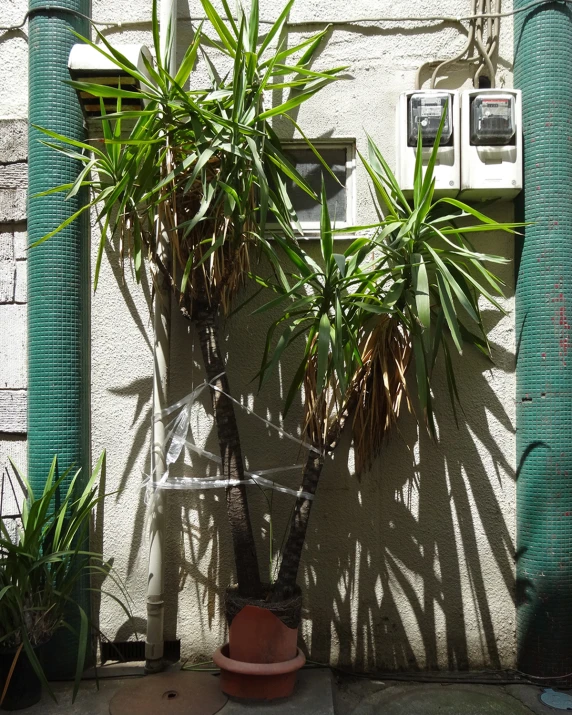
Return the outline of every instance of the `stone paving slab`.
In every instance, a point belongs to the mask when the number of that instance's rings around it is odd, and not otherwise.
[[[511,692],[506,687],[498,686],[453,684],[401,684],[388,686],[364,698],[355,709],[351,710],[351,715],[530,715],[534,712],[540,715],[548,715],[556,711],[541,704],[538,698],[538,689],[531,686],[518,686],[519,690]],[[534,703],[539,709],[532,709],[528,706]]]
[[[540,701],[540,695],[544,692],[544,688],[527,685],[508,685],[505,689],[510,695],[518,700],[528,707],[530,711],[536,715],[556,715],[559,711],[547,706]]]
[[[325,668],[300,670],[294,692],[291,698],[266,702],[229,700],[226,706],[220,711],[220,715],[334,715],[333,686],[331,671]]]
[[[58,700],[57,704],[52,700],[48,693],[44,692],[41,701],[35,705],[23,711],[27,715],[109,715],[109,703],[114,694],[126,683],[133,681],[130,679],[103,679],[99,681],[99,691],[95,681],[91,680],[82,682],[76,701],[72,705],[71,700],[73,685],[67,682],[59,682],[50,684]]]

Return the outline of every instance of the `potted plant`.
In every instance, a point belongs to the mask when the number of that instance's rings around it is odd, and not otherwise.
[[[224,477],[239,483],[227,489],[227,505],[235,558],[237,586],[228,593],[226,606],[231,641],[214,655],[223,671],[223,688],[233,695],[269,697],[289,694],[294,684],[293,672],[304,661],[295,644],[302,600],[296,580],[312,503],[327,454],[335,449],[348,420],[352,421],[359,471],[367,468],[381,448],[384,436],[396,419],[403,399],[409,402],[406,374],[414,356],[416,391],[430,432],[435,433],[431,376],[439,354],[443,354],[453,406],[457,397],[449,340],[459,351],[464,340],[489,353],[477,300],[482,296],[501,309],[492,294],[501,292],[500,282],[482,263],[505,260],[473,250],[464,234],[476,231],[512,230],[517,224],[500,224],[454,199],[433,200],[436,147],[425,173],[418,154],[413,205],[406,200],[378,148],[370,140],[370,160],[364,161],[385,218],[368,229],[374,234],[353,240],[343,253],[336,253],[325,195],[322,199],[321,239],[322,266],[313,261],[295,240],[296,217],[287,190],[288,180],[318,199],[288,160],[269,122],[315,95],[345,68],[316,72],[308,66],[327,30],[291,48],[270,48],[279,37],[294,0],[290,0],[263,39],[259,35],[258,1],[252,1],[249,16],[240,8],[237,21],[223,0],[224,15],[219,15],[208,0],[200,0],[217,38],[205,38],[200,27],[174,78],[159,48],[156,3],[152,9],[156,65],[147,64],[148,77],[140,72],[102,36],[95,47],[141,84],[138,91],[73,81],[75,89],[100,97],[104,143],[77,143],[47,131],[54,149],[73,155],[84,167],[75,184],[52,189],[75,192],[88,184],[93,195],[82,211],[95,206],[102,230],[95,276],[96,285],[105,244],[117,231],[121,251],[130,253],[138,281],[144,258],[170,287],[184,315],[196,327],[208,380],[213,386],[213,404]],[[266,379],[287,348],[302,340],[302,357],[286,398],[286,410],[304,386],[306,410],[305,429],[313,447],[308,456],[276,583],[269,586],[261,582],[247,498],[241,447],[219,335],[218,316],[225,315],[241,286],[255,272],[250,261],[259,246],[275,272],[272,280],[256,275],[257,282],[279,294],[267,307],[286,306],[282,316],[271,325],[260,376]],[[210,87],[185,89],[200,50],[210,74]],[[233,63],[227,78],[221,79],[207,52],[213,47]],[[265,110],[265,91],[290,89],[288,100]],[[162,259],[156,238],[159,224],[165,230],[171,250],[171,263]],[[145,110],[123,112],[120,101],[129,96],[146,101]],[[267,218],[272,215],[282,234],[267,240]],[[106,116],[102,98],[117,98],[117,112]],[[478,223],[460,230],[455,221],[472,216]],[[280,326],[285,330],[272,350],[272,336]],[[281,264],[285,257],[294,266],[288,276]],[[458,316],[460,311],[477,332],[470,332]]]
[[[291,181],[317,201],[318,197],[287,158],[271,123],[274,117],[284,116],[336,79],[344,66],[317,72],[309,66],[328,28],[291,47],[284,47],[279,40],[294,0],[289,0],[267,32],[260,35],[258,0],[253,0],[248,15],[239,4],[237,20],[224,0],[222,17],[208,0],[200,0],[216,36],[208,39],[199,27],[174,76],[168,74],[169,58],[161,55],[156,0],[153,7],[154,66],[145,59],[147,74],[141,72],[100,34],[98,46],[83,38],[139,83],[138,91],[83,82],[69,82],[77,90],[100,98],[103,142],[81,143],[44,129],[47,144],[83,164],[75,185],[55,187],[51,191],[77,192],[82,186],[90,186],[91,198],[76,215],[94,206],[102,229],[94,279],[96,288],[105,244],[118,234],[121,254],[128,251],[139,281],[143,259],[149,260],[153,274],[171,289],[184,316],[193,324],[200,344],[207,380],[213,388],[213,408],[224,478],[234,482],[227,489],[227,509],[233,544],[237,583],[226,598],[229,625],[244,604],[257,604],[264,620],[270,614],[287,630],[287,644],[280,650],[272,650],[277,628],[261,641],[259,653],[245,653],[231,629],[230,655],[237,660],[292,660],[297,668],[304,661],[297,655],[295,630],[300,618],[300,596],[278,606],[269,596],[269,587],[261,581],[248,503],[241,444],[219,334],[219,318],[228,314],[232,301],[249,276],[253,257],[262,249],[279,276],[282,272],[273,242],[266,237],[269,217],[292,243],[297,223],[287,187]],[[209,71],[210,86],[186,89],[199,51]],[[214,47],[232,69],[221,79],[209,54]],[[272,106],[264,106],[269,92],[291,91],[287,100]],[[144,100],[145,108],[140,111],[121,111],[124,98]],[[165,260],[159,246],[158,231],[166,237],[171,255]],[[117,98],[117,113],[105,114],[104,99]],[[40,240],[47,240],[74,217]],[[311,142],[307,143],[329,171]]]
[[[6,518],[0,517],[0,709],[11,710],[25,708],[39,701],[43,686],[55,697],[46,679],[41,662],[41,649],[59,629],[65,628],[78,632],[77,664],[73,695],[75,699],[90,646],[90,622],[84,608],[74,597],[78,583],[94,574],[111,578],[119,587],[124,598],[128,597],[120,581],[112,572],[112,563],[105,561],[102,555],[82,548],[88,539],[90,522],[95,507],[104,495],[98,494],[98,479],[105,467],[105,453],[103,453],[84,489],[78,494],[76,487],[79,471],[72,476],[68,471],[58,477],[57,455],[53,459],[42,494],[36,495],[26,477],[17,472],[25,493],[21,514],[21,525],[14,531]],[[126,608],[119,598],[112,596],[119,603]]]
[[[423,171],[421,135],[418,140],[413,199],[408,201],[376,144],[369,137],[369,161],[360,155],[373,185],[380,223],[343,230],[349,232],[369,231],[369,235],[356,238],[338,252],[323,192],[320,243],[322,260],[319,265],[300,247],[276,237],[292,267],[288,275],[289,288],[283,282],[258,279],[279,295],[256,312],[283,307],[278,318],[272,322],[260,373],[262,383],[287,351],[298,345],[296,368],[286,397],[285,412],[303,389],[305,405],[305,438],[317,449],[309,452],[272,596],[278,602],[293,595],[313,501],[327,456],[335,450],[346,426],[351,425],[357,473],[367,470],[379,452],[405,401],[412,410],[410,392],[413,388],[428,431],[436,439],[432,376],[439,359],[443,360],[454,416],[459,398],[451,353],[452,349],[462,353],[463,342],[473,346],[490,358],[490,351],[479,305],[483,299],[504,313],[495,296],[502,296],[502,283],[485,265],[507,263],[504,257],[485,254],[475,249],[467,237],[474,233],[497,231],[514,233],[518,223],[500,223],[454,198],[434,199],[434,168],[443,125],[443,119],[427,166]],[[412,363],[416,371],[413,377],[406,375]],[[270,338],[280,330],[276,343]]]

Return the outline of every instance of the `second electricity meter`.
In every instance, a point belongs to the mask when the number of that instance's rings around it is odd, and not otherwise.
[[[478,146],[490,146],[507,145],[512,143],[516,133],[515,118],[515,96],[507,93],[497,94],[484,94],[474,97],[471,106],[471,144]]]
[[[409,97],[408,110],[408,146],[413,147],[417,146],[419,129],[421,130],[422,146],[433,146],[441,121],[444,111],[446,114],[443,129],[439,145],[446,145],[450,143],[453,130],[451,93],[445,92],[440,92],[429,93],[422,92],[413,94]]]
[[[493,88],[464,90],[461,96],[461,195],[464,201],[477,201],[495,199],[512,199],[521,191],[523,184],[522,158],[523,154],[521,91],[516,89],[504,89],[500,91]]]

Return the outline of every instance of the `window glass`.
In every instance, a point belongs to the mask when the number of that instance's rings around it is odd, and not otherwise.
[[[324,177],[328,207],[332,224],[347,221],[347,193],[346,188],[347,170],[346,166],[347,158],[347,148],[321,148],[318,144],[317,149],[341,184],[337,183],[318,161],[312,151],[306,147],[285,147],[285,155],[317,195],[321,195],[322,173]],[[293,182],[289,181],[287,185],[289,195],[299,220],[302,225],[309,223],[319,223],[321,206]]]

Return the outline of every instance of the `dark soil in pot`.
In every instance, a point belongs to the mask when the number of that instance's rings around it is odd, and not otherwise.
[[[296,587],[296,591],[292,597],[282,601],[274,602],[269,599],[259,599],[245,598],[240,595],[236,587],[227,588],[225,602],[225,607],[227,622],[230,627],[235,616],[246,606],[255,606],[270,611],[289,628],[298,628],[301,620],[302,597],[300,588]],[[269,595],[272,587],[267,587]]]

